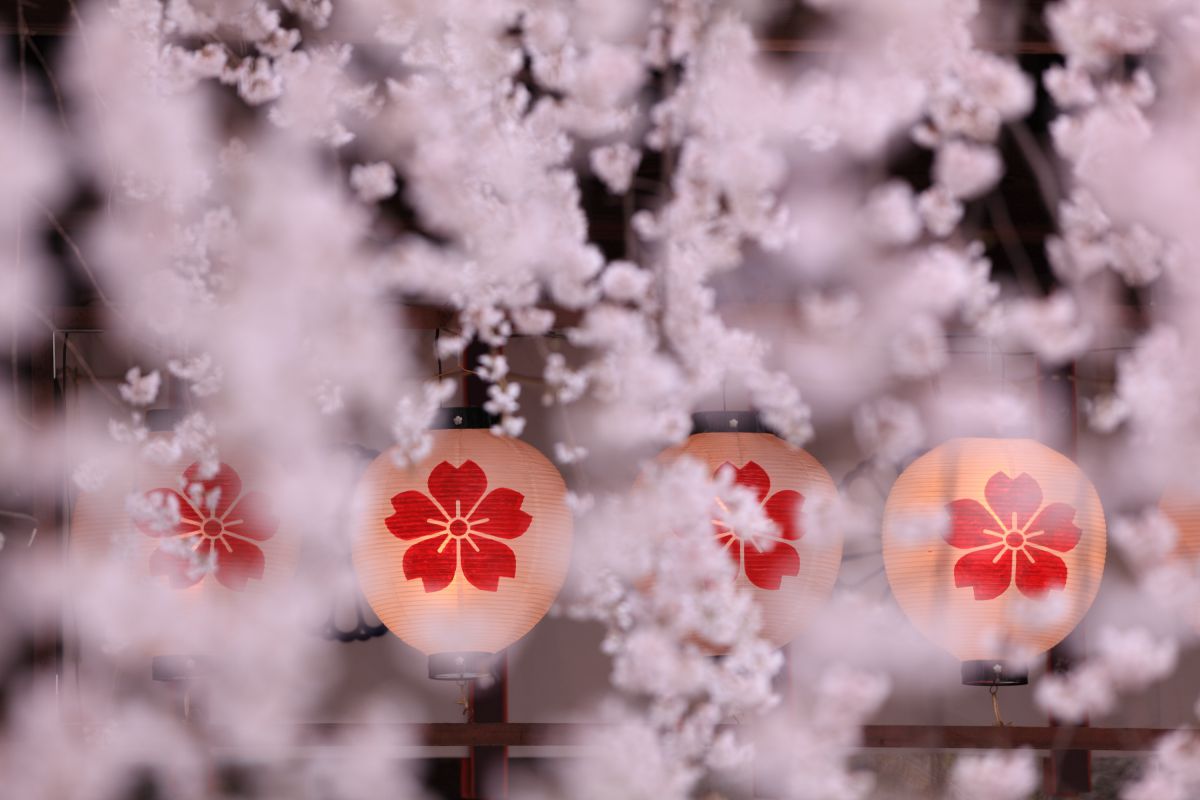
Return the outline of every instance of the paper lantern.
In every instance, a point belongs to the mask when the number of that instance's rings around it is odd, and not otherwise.
[[[261,594],[291,578],[297,567],[299,548],[294,523],[289,525],[284,504],[271,496],[273,466],[254,455],[234,449],[221,450],[219,468],[213,475],[202,475],[201,463],[189,457],[167,465],[141,459],[129,474],[111,476],[97,489],[79,494],[71,515],[69,551],[75,567],[86,570],[102,561],[128,570],[129,580],[156,584],[181,592],[184,602],[235,606],[242,598]],[[155,636],[154,650],[169,653],[184,635],[165,632]],[[165,433],[151,433],[151,442],[170,435]]]
[[[516,439],[495,436],[485,428],[434,430],[432,450],[418,465],[398,467],[392,451],[385,452],[369,466],[356,492],[353,558],[365,596],[378,617],[402,640],[430,656],[430,678],[476,678],[488,672],[491,656],[521,638],[546,614],[564,582],[570,559],[572,523],[561,475],[538,450]]]
[[[1196,565],[1200,560],[1200,492],[1193,486],[1171,486],[1163,495],[1159,503],[1159,508],[1175,527],[1176,539],[1168,560],[1175,562],[1183,562],[1189,565]]]
[[[1025,683],[1024,670],[1008,661],[1020,661],[1053,647],[1078,624],[1094,599],[1100,583],[1106,555],[1106,527],[1100,500],[1092,484],[1072,461],[1036,441],[1020,439],[954,439],[935,448],[912,463],[898,478],[887,500],[883,523],[883,553],[887,576],[899,605],[920,631],[963,661],[964,683]]]
[[[696,414],[699,426],[708,430],[691,435],[684,444],[663,453],[659,459],[670,461],[686,455],[701,461],[715,476],[723,469],[733,469],[735,483],[751,489],[758,497],[767,516],[779,532],[761,551],[753,542],[743,542],[736,532],[715,521],[713,535],[737,565],[737,583],[752,594],[763,615],[763,637],[778,647],[790,642],[829,598],[839,570],[842,550],[841,531],[807,532],[801,514],[806,504],[836,496],[837,489],[830,475],[812,455],[759,428],[753,414]]]

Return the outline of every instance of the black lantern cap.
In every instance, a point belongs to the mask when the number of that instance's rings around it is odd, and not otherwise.
[[[774,432],[764,425],[758,412],[752,411],[709,411],[692,413],[693,434],[704,433],[763,433],[774,434]]]
[[[479,407],[446,407],[438,409],[435,419],[430,428],[436,430],[465,429],[488,429],[498,423],[498,419]]]
[[[973,686],[1015,686],[1028,684],[1028,670],[1003,661],[979,660],[962,662],[962,684]]]
[[[177,424],[183,420],[185,413],[183,409],[175,408],[158,408],[145,411],[145,419],[147,428],[152,432],[165,432],[173,430]]]

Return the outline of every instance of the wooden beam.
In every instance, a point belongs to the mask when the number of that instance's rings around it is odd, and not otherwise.
[[[847,50],[846,44],[836,39],[792,39],[767,39],[759,41],[760,49],[766,52],[824,53],[835,53]],[[1053,55],[1061,52],[1060,48],[1052,41],[1038,40],[1012,41],[986,40],[978,40],[974,43],[978,48],[998,53],[1021,54]]]
[[[1092,751],[1142,752],[1151,750],[1161,737],[1174,731],[1160,728],[1123,728],[1015,726],[866,725],[862,733],[862,749],[1009,749],[1023,747],[1044,751],[1068,749]],[[562,746],[579,745],[585,735],[621,735],[621,727],[617,725],[582,723],[401,723],[394,726],[407,734],[414,745],[441,747],[481,747]],[[302,732],[330,745],[340,735],[359,726],[351,723],[308,723],[301,726]]]
[[[110,328],[109,313],[104,307],[97,305],[57,307],[50,310],[49,317],[57,330],[78,331],[102,331]],[[454,309],[430,305],[396,304],[396,326],[401,329],[418,330],[434,330],[440,327],[452,327],[457,324]]]
[[[863,729],[863,747],[870,748],[996,749],[1027,747],[1037,750],[1130,751],[1134,752],[1151,750],[1158,739],[1172,731],[1168,729],[1140,728],[1115,728],[1016,726],[934,726],[868,725]]]
[[[831,53],[846,49],[845,45],[835,38],[816,38],[798,37],[759,40],[760,49],[767,52],[796,52]],[[976,41],[978,48],[1003,53],[1026,54],[1056,54],[1061,52],[1054,42],[1045,40],[984,40]],[[62,36],[77,34],[78,27],[73,21],[52,21],[26,20],[24,27],[25,34],[35,36]],[[22,30],[15,21],[0,20],[0,35],[18,35]]]

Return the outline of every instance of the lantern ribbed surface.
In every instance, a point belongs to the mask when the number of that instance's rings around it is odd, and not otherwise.
[[[1164,493],[1159,502],[1159,509],[1175,527],[1176,539],[1168,560],[1193,565],[1200,561],[1200,493],[1193,487],[1185,488],[1172,486]]]
[[[354,564],[365,596],[378,617],[403,641],[427,654],[498,652],[523,636],[546,614],[564,583],[570,560],[573,521],[565,502],[566,486],[557,469],[534,447],[515,439],[496,436],[486,429],[434,430],[431,452],[418,464],[399,468],[389,450],[375,460],[362,477],[355,498]]]
[[[886,502],[882,532],[883,554],[887,576],[899,606],[923,634],[964,661],[1020,659],[1048,650],[1074,629],[1093,602],[1101,580],[1106,554],[1106,525],[1097,490],[1077,466],[1066,457],[1033,440],[967,438],[948,441],[915,460],[897,479]]]
[[[738,564],[737,583],[752,594],[763,613],[763,637],[779,647],[794,639],[829,598],[839,570],[842,551],[841,530],[806,531],[802,512],[807,504],[830,500],[838,491],[828,472],[813,456],[769,433],[738,433],[716,432],[693,434],[684,444],[664,452],[659,459],[670,461],[686,455],[700,461],[715,475],[727,463],[734,468],[735,482],[757,493],[767,516],[774,522],[779,534],[762,552],[752,543],[743,543],[735,532],[714,523],[714,536]]]
[[[69,551],[73,565],[83,569],[100,561],[128,568],[130,580],[160,583],[184,593],[189,602],[236,604],[241,597],[262,593],[291,579],[296,570],[300,547],[294,524],[290,524],[285,503],[271,493],[275,467],[248,453],[222,449],[217,473],[205,476],[199,463],[190,458],[166,465],[141,460],[129,474],[110,476],[98,490],[79,493],[71,515]],[[178,508],[178,523],[149,511],[169,505]],[[196,570],[188,552],[201,561],[212,559],[212,571]],[[169,433],[151,433],[151,440],[169,438]]]

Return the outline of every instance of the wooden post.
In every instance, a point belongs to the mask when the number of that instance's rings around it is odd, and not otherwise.
[[[462,770],[462,797],[471,800],[491,800],[495,798],[506,798],[508,794],[508,769],[507,746],[471,746]],[[481,687],[473,681],[469,689],[470,723],[504,723],[508,721],[507,707],[508,691],[507,680],[508,666],[506,652],[497,654],[495,662],[495,679],[489,687]],[[464,406],[481,408],[487,399],[487,385],[475,375],[469,373],[463,376],[462,393]],[[463,365],[469,370],[475,370],[480,356],[488,352],[488,348],[476,339],[468,347],[463,355]]]
[[[62,371],[62,364],[57,364],[59,374],[56,374],[55,349],[62,337],[56,330],[44,341],[39,333],[30,343],[30,415],[38,435],[44,436],[47,443],[55,441],[61,422],[61,393],[58,381]],[[57,565],[62,563],[65,544],[62,484],[56,481],[49,485],[40,485],[36,477],[32,485],[32,515],[37,519],[37,533],[26,549],[25,544],[14,542],[10,545],[36,568],[45,563]],[[35,612],[39,625],[30,632],[28,639],[28,663],[33,681],[51,684],[59,697],[63,652],[62,603],[48,594],[37,602],[47,604]]]
[[[464,798],[483,800],[508,798],[508,769],[507,744],[481,744],[471,746],[469,756],[464,762],[462,794]],[[496,659],[496,680],[485,689],[475,682],[470,686],[471,726],[507,724],[507,653],[499,653]]]
[[[1042,370],[1039,379],[1039,412],[1042,423],[1042,441],[1073,460],[1077,459],[1078,429],[1078,414],[1075,365],[1072,363],[1060,369]],[[1091,751],[1079,749],[1059,750],[1054,748],[1043,761],[1044,792],[1050,797],[1059,798],[1076,797],[1091,790]],[[1078,629],[1047,653],[1047,669],[1054,672],[1066,672],[1072,667],[1073,652],[1082,652],[1084,645],[1083,631]],[[1061,723],[1052,717],[1048,720],[1051,727],[1056,727]],[[1080,725],[1088,726],[1086,718]]]

